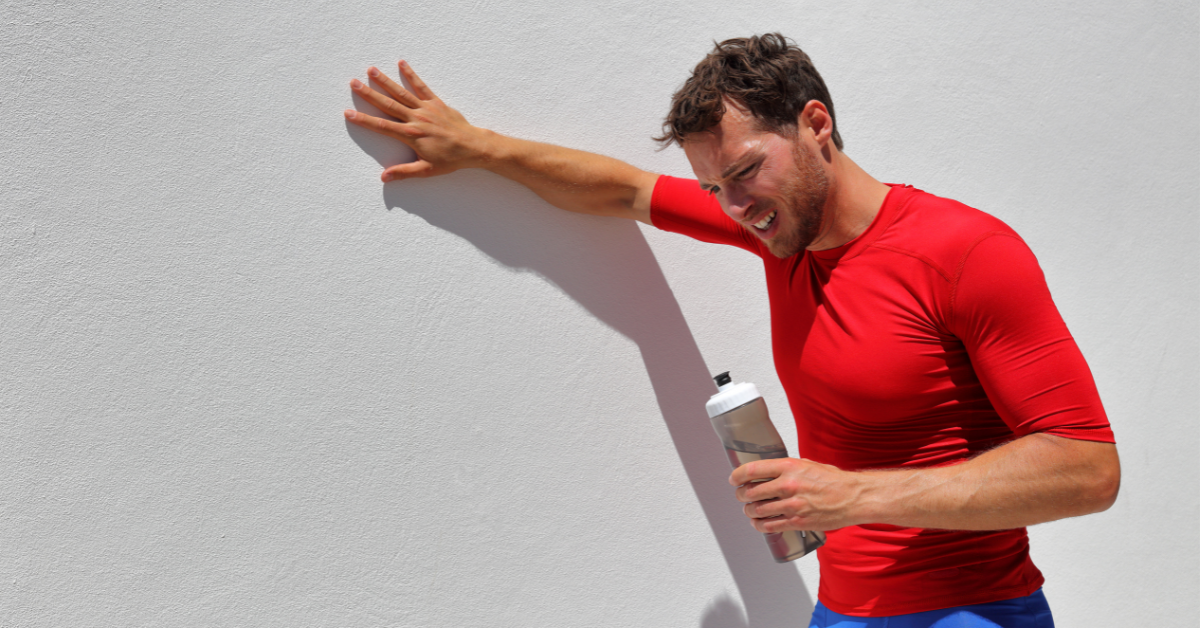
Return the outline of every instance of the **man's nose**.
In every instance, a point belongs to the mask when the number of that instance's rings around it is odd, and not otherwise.
[[[740,186],[729,186],[726,190],[726,202],[729,215],[735,220],[742,221],[754,203],[753,198]]]

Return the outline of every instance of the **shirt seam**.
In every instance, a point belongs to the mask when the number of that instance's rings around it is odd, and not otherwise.
[[[932,260],[925,256],[919,253],[884,244],[874,244],[873,247],[908,256],[924,263],[930,267],[942,277],[947,283],[951,282],[951,278],[948,272],[944,270]]]
[[[845,262],[861,255],[871,248],[874,247],[881,237],[891,229],[897,219],[909,205],[913,202],[917,195],[910,193],[898,206],[894,207],[888,212],[887,223],[879,225],[878,232],[870,242],[863,242],[860,249],[840,258],[840,262]],[[903,191],[906,187],[902,187],[898,189]],[[896,190],[894,187],[889,193]],[[869,226],[868,231],[873,230]]]
[[[984,241],[994,236],[1001,236],[1010,237],[1022,242],[1020,236],[1004,231],[991,231],[980,235],[966,248],[959,260],[952,279],[950,279],[950,287],[947,323],[952,328],[956,323],[956,309],[958,290],[965,265],[975,248]]]

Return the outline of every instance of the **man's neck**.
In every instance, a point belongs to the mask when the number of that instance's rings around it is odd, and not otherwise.
[[[828,168],[829,191],[825,206],[825,220],[827,224],[822,230],[822,235],[807,248],[814,251],[831,249],[844,245],[864,233],[875,219],[890,189],[887,185],[875,179],[844,154],[834,149]]]

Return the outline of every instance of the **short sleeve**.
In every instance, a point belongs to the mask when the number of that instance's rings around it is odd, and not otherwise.
[[[700,188],[698,181],[661,175],[656,183],[651,200],[651,223],[661,230],[682,234],[705,242],[737,246],[761,257],[763,250],[757,239],[725,214],[714,197]]]
[[[1042,272],[1031,250],[1013,233],[995,232],[981,236],[965,253],[953,278],[950,301],[950,329],[963,341],[975,371],[995,409],[1017,436],[1040,432],[1081,440],[1114,443],[1115,439],[1098,394],[1090,369],[1052,300]]]

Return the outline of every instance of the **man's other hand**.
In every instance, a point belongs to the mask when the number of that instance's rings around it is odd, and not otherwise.
[[[738,488],[736,492],[737,499],[745,504],[744,511],[756,529],[766,534],[789,530],[831,530],[864,522],[852,520],[851,508],[861,494],[857,474],[843,471],[833,466],[795,458],[783,458],[750,462],[735,469],[730,477],[730,483]]]
[[[399,71],[412,87],[411,92],[373,66],[368,69],[370,80],[382,89],[378,90],[354,78],[349,85],[353,91],[395,120],[371,116],[351,109],[344,110],[346,119],[359,126],[399,140],[414,150],[417,156],[416,161],[386,168],[380,177],[384,182],[414,177],[426,177],[446,174],[459,169],[478,166],[485,157],[489,133],[468,123],[464,116],[438,98],[405,61],[399,61]]]

